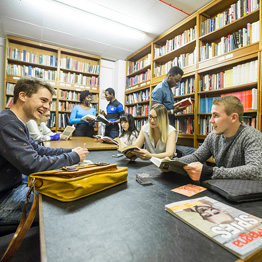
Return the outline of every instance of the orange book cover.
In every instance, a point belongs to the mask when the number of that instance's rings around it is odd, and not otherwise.
[[[171,190],[171,191],[181,194],[188,196],[189,196],[189,197],[201,192],[207,189],[205,188],[204,187],[191,184],[187,184],[187,185],[182,186]]]

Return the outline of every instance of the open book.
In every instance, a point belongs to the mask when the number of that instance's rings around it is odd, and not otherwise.
[[[99,135],[94,135],[94,137],[98,140],[102,142],[113,144],[119,145],[118,144],[118,142],[114,139],[111,138],[111,137]]]
[[[73,133],[75,129],[75,127],[73,126],[67,126],[64,130],[60,137],[60,140],[68,140],[69,138]]]
[[[153,163],[158,167],[161,169],[168,171],[172,171],[180,174],[187,175],[187,172],[182,168],[188,164],[175,160],[161,159],[154,157],[153,157],[149,160]]]
[[[120,137],[118,137],[114,139],[118,144],[118,151],[124,154],[125,154],[129,151],[134,151],[132,150],[139,149],[137,150],[141,149],[135,145],[124,146],[120,139],[118,138]]]
[[[192,105],[192,102],[190,97],[188,98],[182,99],[182,100],[174,104],[174,109],[176,109],[178,107],[186,107]]]
[[[80,119],[82,121],[94,121],[101,122],[105,124],[106,124],[110,123],[108,121],[103,115],[99,114],[97,117],[93,115],[88,114],[88,115],[85,116]]]
[[[262,247],[262,219],[208,197],[199,197],[201,198],[190,199],[165,205],[165,210],[195,229],[207,237],[241,258],[245,258]],[[249,259],[249,261],[259,261],[258,256],[256,260]]]

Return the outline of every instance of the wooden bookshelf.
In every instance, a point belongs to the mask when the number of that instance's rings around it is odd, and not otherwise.
[[[67,124],[72,108],[80,102],[79,99],[81,91],[89,90],[92,95],[92,104],[98,113],[99,109],[99,90],[100,70],[101,58],[98,56],[45,44],[11,36],[7,36],[6,41],[6,63],[5,86],[4,97],[5,95],[5,108],[10,108],[11,102],[13,95],[12,91],[15,84],[21,77],[29,75],[41,78],[47,81],[54,86],[57,94],[53,99],[51,107],[51,115],[50,126],[54,131],[63,130]]]
[[[233,12],[237,10],[237,0],[213,0],[193,14],[154,39],[153,41],[127,58],[127,62],[137,60],[151,52],[151,80],[145,84],[149,87],[151,98],[151,93],[155,86],[161,82],[165,77],[167,72],[172,66],[177,65],[183,69],[184,73],[181,83],[193,79],[194,83],[194,88],[185,92],[177,93],[175,87],[173,90],[175,100],[179,100],[190,96],[194,101],[194,111],[176,115],[176,121],[184,127],[179,134],[178,144],[198,147],[199,143],[203,142],[206,136],[201,130],[203,129],[201,122],[206,121],[205,125],[208,126],[208,122],[211,116],[211,113],[202,113],[201,107],[203,102],[202,98],[211,99],[223,95],[236,92],[254,91],[257,97],[253,97],[253,102],[257,104],[257,108],[245,110],[244,119],[246,122],[255,123],[258,130],[262,131],[261,78],[261,62],[262,40],[261,36],[262,20],[261,8],[254,5],[253,8],[244,8],[242,12],[237,14]],[[244,76],[244,80],[237,83],[228,84],[215,89],[213,85],[201,91],[203,79],[207,76],[211,76],[211,82],[218,81],[218,75],[226,77],[228,80],[230,70],[241,72],[248,70],[252,71],[252,79],[248,76]],[[245,33],[248,32],[246,39],[242,38],[242,42],[239,41],[229,44],[225,39],[227,37],[232,40],[241,31]],[[143,88],[137,85],[126,88],[126,97],[131,94]],[[203,59],[203,48],[209,45],[213,55]],[[214,49],[222,40],[226,41],[223,45],[228,44],[224,50],[220,53]],[[174,45],[175,39],[183,39],[184,36],[185,41],[182,41],[180,45]],[[248,63],[254,63],[255,60],[257,64],[255,68],[248,69]],[[184,124],[191,121],[190,134]],[[228,8],[232,8],[230,11],[231,18],[226,17]],[[214,26],[220,17],[224,17],[224,20]],[[135,104],[125,104],[125,110]],[[186,63],[189,59],[189,53],[191,56],[191,64]],[[179,58],[186,60],[181,63]],[[240,73],[239,79],[245,73]],[[151,51],[148,49],[151,43]],[[193,31],[195,36],[191,37]],[[221,81],[225,81],[224,77]],[[147,116],[139,116],[142,118]],[[244,71],[241,71],[241,66]]]

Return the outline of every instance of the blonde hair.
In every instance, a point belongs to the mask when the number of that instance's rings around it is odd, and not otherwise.
[[[167,110],[165,106],[161,104],[154,104],[151,108],[150,110],[155,110],[157,115],[157,120],[158,126],[160,133],[160,140],[165,143],[167,142],[169,125],[169,121],[168,114]],[[153,139],[155,134],[155,133],[154,129],[149,126],[149,135],[151,139]]]

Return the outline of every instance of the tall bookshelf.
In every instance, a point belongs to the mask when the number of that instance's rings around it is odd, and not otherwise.
[[[9,108],[12,104],[13,94],[13,88],[15,84],[21,77],[29,75],[41,78],[53,85],[56,91],[56,95],[53,99],[51,107],[51,118],[48,124],[54,131],[63,130],[67,124],[71,111],[80,101],[80,91],[89,90],[92,95],[92,106],[99,112],[99,82],[101,58],[98,56],[40,43],[7,35],[6,42],[6,61],[5,88],[4,92],[5,98],[5,108]]]
[[[171,67],[176,65],[183,69],[184,75],[179,86],[172,88],[174,95],[175,101],[190,97],[194,102],[194,108],[190,108],[186,111],[176,114],[176,127],[179,131],[178,144],[198,147],[203,141],[211,128],[209,124],[211,105],[214,98],[230,94],[238,95],[245,106],[244,121],[262,131],[261,106],[261,48],[262,50],[260,0],[245,1],[241,0],[214,0],[159,36],[151,42],[151,65],[150,94],[155,86],[163,80]],[[142,56],[143,48],[127,58],[127,65],[132,58]],[[131,92],[126,88],[126,98]],[[251,97],[249,101],[245,101],[244,97]]]
[[[147,123],[147,117],[149,110],[150,105],[151,81],[151,65],[152,61],[151,50],[151,44],[148,44],[137,52],[133,54],[127,59],[126,64],[126,80],[125,103],[125,107],[126,111],[134,116],[136,125],[139,131],[143,124]]]

